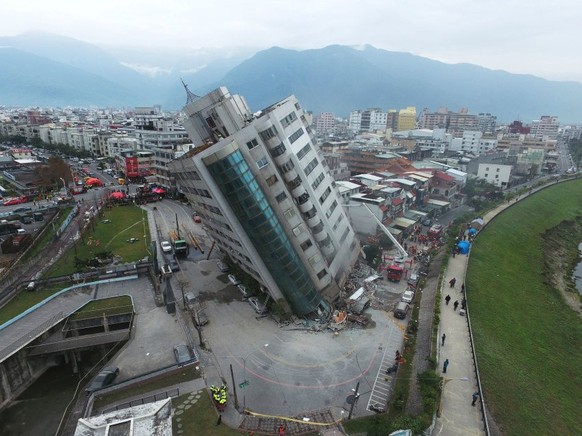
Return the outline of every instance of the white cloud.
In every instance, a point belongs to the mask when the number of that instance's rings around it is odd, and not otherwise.
[[[582,60],[578,55],[578,44],[582,39],[582,27],[576,22],[582,9],[582,3],[574,0],[531,1],[505,0],[427,0],[405,1],[375,0],[248,0],[244,2],[233,0],[218,0],[202,2],[189,2],[185,0],[102,0],[95,2],[72,0],[27,0],[3,0],[0,18],[0,31],[4,36],[18,34],[28,30],[43,30],[98,44],[193,48],[204,47],[252,46],[264,48],[274,46],[302,49],[317,48],[332,44],[358,45],[369,44],[382,49],[408,52],[447,62],[470,62],[490,68],[522,73],[529,73],[552,79],[566,79],[582,81]]]

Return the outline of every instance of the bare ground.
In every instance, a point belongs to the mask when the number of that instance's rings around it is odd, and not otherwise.
[[[579,243],[582,242],[582,218],[579,218],[574,221],[564,221],[557,226],[547,231],[542,236],[542,248],[543,252],[549,254],[544,257],[544,275],[548,284],[559,291],[563,297],[566,304],[570,307],[582,317],[581,295],[576,288],[573,276],[574,269],[580,261],[580,252],[578,248]]]

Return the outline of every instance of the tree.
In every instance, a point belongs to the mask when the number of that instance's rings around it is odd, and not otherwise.
[[[46,165],[39,166],[35,168],[35,173],[41,178],[39,185],[45,188],[47,188],[55,185],[60,186],[62,182],[61,179],[65,180],[65,184],[66,184],[72,181],[72,174],[69,166],[63,159],[52,156],[48,160]]]

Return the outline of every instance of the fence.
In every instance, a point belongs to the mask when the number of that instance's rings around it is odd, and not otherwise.
[[[137,399],[115,405],[115,406],[102,409],[101,412],[103,414],[124,409],[157,401],[169,398],[174,398],[179,396],[180,394],[179,388],[175,388],[164,392],[158,393]]]

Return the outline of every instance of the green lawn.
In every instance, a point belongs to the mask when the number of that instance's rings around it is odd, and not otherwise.
[[[165,388],[166,388],[201,377],[200,372],[196,370],[194,365],[190,365],[185,367],[180,371],[158,378],[141,383],[132,385],[124,389],[117,390],[105,395],[97,396],[94,403],[94,409],[98,409],[103,407],[120,401],[124,399],[142,395],[146,397],[148,393]]]
[[[565,220],[572,220],[582,215],[582,180],[576,180],[546,189],[524,200],[499,216],[481,232],[472,250],[466,281],[469,307],[486,402],[504,434],[516,435],[547,434],[582,434],[582,414],[579,409],[582,402],[582,321],[565,303],[557,290],[548,285],[543,275],[544,268],[543,257],[553,255],[542,251],[541,234]]]
[[[102,216],[95,217],[93,223],[76,243],[74,247],[64,254],[49,272],[49,276],[57,276],[73,274],[76,270],[75,257],[84,260],[92,259],[99,253],[108,251],[121,258],[121,262],[125,263],[137,261],[149,255],[150,237],[147,215],[144,210],[136,206],[118,206],[111,209],[103,209]],[[134,237],[138,242],[131,243],[127,241]]]
[[[38,303],[49,297],[64,288],[62,287],[53,287],[51,288],[45,288],[32,292],[24,291],[20,293],[4,306],[0,310],[0,325],[8,321]]]
[[[69,318],[72,320],[77,320],[96,317],[94,315],[101,316],[104,312],[107,316],[118,314],[133,313],[133,307],[131,297],[126,295],[91,301],[76,312]]]
[[[179,406],[187,401],[189,394],[183,395],[172,400],[172,406],[174,410],[173,423],[173,427],[174,433],[178,428],[178,424],[182,425],[181,429],[184,435],[201,435],[228,436],[241,435],[240,431],[230,428],[224,424],[217,426],[218,415],[214,406],[207,392],[201,390],[200,398],[181,414],[176,415]],[[230,405],[227,407],[234,407]]]

